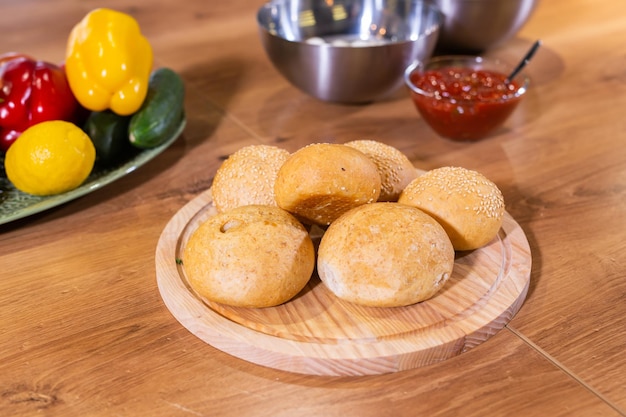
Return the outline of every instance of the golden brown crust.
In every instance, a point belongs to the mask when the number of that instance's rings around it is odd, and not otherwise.
[[[210,218],[192,234],[184,249],[183,258],[184,271],[190,285],[198,294],[208,300],[234,306],[259,308],[273,306],[286,302],[298,294],[309,280],[314,268],[315,256],[313,244],[305,228],[289,213],[275,206],[248,205],[235,208]]]
[[[411,182],[400,195],[399,202],[417,207],[428,213],[441,223],[448,234],[456,250],[470,250],[479,248],[490,242],[497,234],[502,224],[505,208],[503,196],[498,186],[478,172],[460,167],[442,167],[427,172]]]
[[[214,178],[212,186],[212,195],[217,212],[223,212],[236,207],[255,204],[260,205],[276,205],[274,194],[274,183],[279,169],[290,154],[287,150],[268,145],[250,145],[240,149],[227,158],[218,169]]]
[[[381,193],[378,200],[383,202],[392,201],[397,201],[401,192],[411,181],[417,177],[417,171],[407,156],[398,149],[385,143],[373,140],[356,140],[345,143],[345,145],[355,148],[366,154],[376,165],[381,178]]]
[[[350,209],[360,205],[374,202],[379,198],[381,183],[379,173],[374,163],[363,153],[353,148],[339,144],[318,143],[306,146],[293,153],[282,166],[278,173],[275,184],[275,196],[278,206],[292,213],[305,223],[327,225]]]
[[[331,224],[322,238],[318,252],[317,270],[322,282],[339,298],[359,304],[377,307],[393,307],[413,304],[430,298],[440,290],[451,275],[454,263],[454,249],[445,231],[433,218],[416,208],[396,203],[380,202],[358,207],[348,212]]]

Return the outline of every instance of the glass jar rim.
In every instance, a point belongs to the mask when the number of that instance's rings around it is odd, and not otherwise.
[[[411,79],[411,75],[415,73],[421,67],[427,69],[432,66],[439,68],[451,67],[455,63],[459,66],[472,68],[463,63],[474,62],[478,70],[481,66],[486,65],[485,69],[490,69],[496,66],[500,69],[494,70],[503,74],[507,73],[503,70],[509,66],[506,62],[495,58],[490,58],[478,56],[464,55],[443,55],[430,58],[428,61],[421,61],[417,60],[411,63],[406,69],[404,73],[405,84],[409,87],[410,90],[419,95],[440,100],[445,100],[451,103],[471,103],[475,100],[466,100],[438,95],[434,92],[424,90],[416,86]],[[504,96],[491,99],[484,99],[480,102],[500,102],[518,98],[524,95],[528,89],[530,82],[530,78],[523,72],[516,75],[515,80],[518,80],[519,87],[514,91]]]

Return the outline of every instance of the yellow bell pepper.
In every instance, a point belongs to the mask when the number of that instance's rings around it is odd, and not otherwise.
[[[147,95],[149,79],[153,62],[153,54],[151,44],[141,33],[139,25],[133,17],[124,13],[100,7],[88,13],[72,30],[68,40],[65,64],[66,75],[71,89],[79,103],[90,111],[102,111],[108,109],[120,115],[131,115],[139,109]]]

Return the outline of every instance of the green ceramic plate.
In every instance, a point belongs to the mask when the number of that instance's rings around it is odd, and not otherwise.
[[[83,185],[71,191],[61,194],[43,197],[30,195],[17,190],[8,180],[4,172],[4,158],[0,156],[0,225],[35,214],[67,202],[94,191],[130,173],[154,158],[170,146],[182,132],[187,122],[183,119],[176,132],[164,143],[157,147],[139,152],[129,160],[115,167],[104,169],[95,169],[90,175]]]

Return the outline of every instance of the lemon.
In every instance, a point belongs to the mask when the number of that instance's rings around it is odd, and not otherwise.
[[[25,130],[8,149],[5,156],[5,169],[7,177],[17,189],[29,194],[45,196],[63,193],[76,188],[84,182],[93,168],[95,161],[95,148],[88,135],[73,123],[56,120],[38,123]]]

